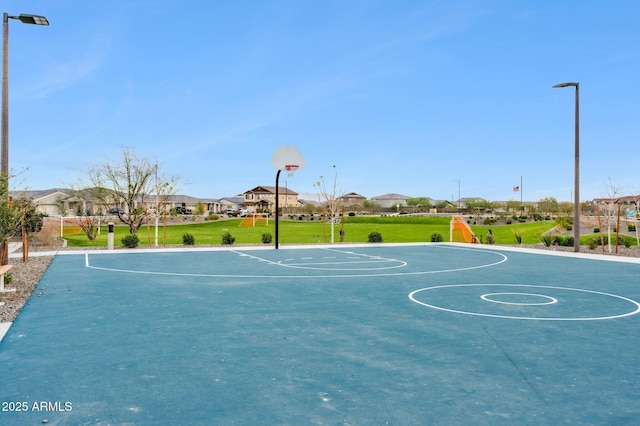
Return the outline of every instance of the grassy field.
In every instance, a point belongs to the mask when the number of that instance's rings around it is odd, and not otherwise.
[[[445,242],[449,240],[449,227],[450,217],[411,216],[365,217],[345,217],[345,243],[360,243],[368,241],[368,235],[375,231],[381,234],[384,242],[430,242],[432,234],[440,234]],[[235,244],[262,244],[262,234],[269,233],[275,237],[274,220],[269,220],[269,226],[239,227],[241,219],[226,220],[197,223],[188,222],[184,224],[167,226],[165,235],[165,227],[158,227],[159,245],[181,245],[183,234],[188,233],[194,237],[196,245],[222,245],[222,235],[228,232],[235,238]],[[497,244],[516,244],[516,233],[522,235],[522,244],[535,244],[540,242],[540,236],[554,227],[556,222],[548,221],[495,226],[470,226],[479,239],[485,241],[490,228]],[[279,220],[279,244],[308,244],[330,242],[331,225],[317,221],[301,221]],[[64,236],[69,247],[107,247],[107,227],[102,227],[100,235],[94,241],[90,241],[78,227],[65,228]],[[139,229],[140,247],[150,246],[154,244],[155,227],[145,225]],[[129,234],[128,226],[114,226],[115,246],[122,246],[121,238]],[[340,223],[334,226],[335,235],[334,240],[339,241]]]

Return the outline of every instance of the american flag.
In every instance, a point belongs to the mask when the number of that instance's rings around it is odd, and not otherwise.
[[[514,192],[518,192],[520,188],[519,186],[514,186],[513,189]]]

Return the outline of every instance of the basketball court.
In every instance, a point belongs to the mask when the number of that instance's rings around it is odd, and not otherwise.
[[[3,425],[48,424],[456,424],[632,424],[640,417],[640,373],[637,350],[640,333],[640,262],[636,259],[524,251],[500,247],[454,244],[365,244],[273,248],[241,247],[171,251],[98,251],[57,255],[29,301],[0,344],[0,421]]]

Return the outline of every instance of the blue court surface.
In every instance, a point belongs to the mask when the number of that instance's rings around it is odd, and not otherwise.
[[[638,424],[640,418],[640,266],[638,259],[618,261],[591,256],[553,255],[497,247],[442,244],[342,245],[271,249],[246,247],[207,250],[90,252],[57,255],[29,301],[0,344],[0,425],[72,424],[245,425],[266,424],[289,425],[471,424],[478,425]]]

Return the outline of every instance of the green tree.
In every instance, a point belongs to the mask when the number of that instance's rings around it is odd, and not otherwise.
[[[363,208],[366,210],[373,212],[379,212],[381,208],[380,204],[370,200],[364,200],[363,204]]]
[[[520,201],[512,200],[508,200],[506,203],[506,212],[515,211],[513,212],[521,210],[521,205]]]
[[[538,201],[538,208],[546,214],[557,214],[559,210],[559,204],[555,197],[547,197]]]
[[[409,198],[407,201],[407,205],[411,207],[423,209],[427,209],[427,210],[432,207],[431,203],[429,199],[425,197],[417,197],[413,198]]]
[[[8,175],[0,172],[0,242],[2,245],[2,251],[0,254],[0,263],[5,266],[8,262],[8,249],[7,245],[11,238],[21,231],[21,212],[19,207],[9,198],[8,187]]]

